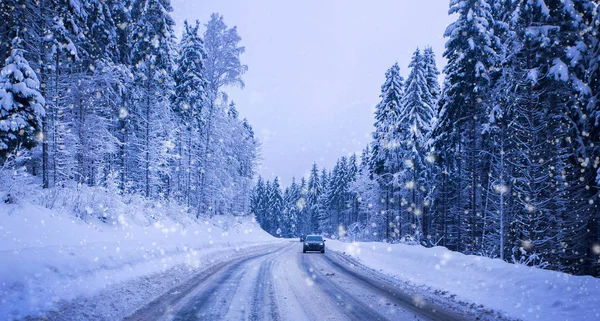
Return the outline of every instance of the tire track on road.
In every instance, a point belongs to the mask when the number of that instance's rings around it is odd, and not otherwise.
[[[378,313],[378,312],[359,300],[353,295],[348,292],[333,281],[329,279],[329,277],[319,271],[318,267],[313,263],[309,262],[308,256],[312,256],[312,254],[306,254],[300,253],[301,257],[299,263],[306,274],[319,288],[321,290],[326,293],[329,298],[336,299],[338,308],[352,320],[386,320],[388,319]],[[324,256],[320,253],[315,255]]]
[[[177,312],[173,320],[177,321],[192,320],[221,320],[226,315],[238,285],[243,276],[244,271],[239,268],[249,261],[248,259],[234,264],[229,267],[214,280],[211,285],[195,296],[188,301],[184,308]],[[268,254],[263,254],[250,260],[254,260]]]
[[[431,320],[460,321],[465,319],[465,318],[443,307],[437,307],[430,304],[419,298],[412,295],[405,289],[387,281],[384,277],[369,269],[361,267],[354,262],[336,253],[329,252],[329,254],[320,258],[320,261],[339,273],[340,272],[348,276],[353,280],[355,285],[362,284],[362,288],[369,290],[380,295],[396,305],[403,307],[405,310],[412,311],[417,315]]]
[[[200,272],[194,277],[168,291],[150,302],[142,308],[136,311],[124,320],[171,320],[178,317],[177,316],[182,309],[192,309],[188,305],[188,301],[194,300],[195,297],[211,291],[214,292],[225,282],[233,276],[236,269],[240,268],[245,263],[285,249],[287,246],[274,245],[260,249],[258,248],[249,252],[243,257],[239,257],[217,263]],[[194,320],[198,318],[192,314],[190,314]],[[235,294],[235,288],[231,291]]]
[[[254,283],[254,287],[251,311],[249,318],[251,321],[268,320],[276,321],[280,320],[279,314],[275,297],[275,291],[273,286],[272,271],[274,258],[272,259],[267,259],[262,263]]]

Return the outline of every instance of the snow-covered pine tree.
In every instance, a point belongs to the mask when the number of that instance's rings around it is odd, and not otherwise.
[[[356,181],[358,173],[358,162],[356,154],[352,154],[348,159],[347,171],[346,176],[345,186],[346,192],[346,210],[344,224],[346,227],[350,228],[351,225],[357,222],[358,218],[358,202],[356,194],[350,190],[350,185]]]
[[[345,207],[344,200],[344,192],[345,194],[344,185],[345,165],[345,158],[343,166],[341,160],[339,158],[331,172],[329,179],[327,191],[327,197],[329,208],[329,218],[330,226],[328,232],[337,236],[340,228],[340,218]]]
[[[481,254],[490,257],[498,257],[503,260],[510,256],[508,238],[512,216],[511,186],[513,182],[511,164],[508,158],[509,153],[514,147],[509,139],[508,127],[514,116],[512,84],[515,71],[511,65],[507,64],[503,68],[494,90],[495,99],[492,103],[488,117],[488,128],[490,144],[490,171],[488,185],[485,191],[485,196]]]
[[[438,78],[440,75],[440,73],[436,63],[435,53],[431,47],[426,47],[423,52],[424,76],[426,80],[430,95],[433,100],[431,105],[434,110],[436,117],[437,115],[437,106],[441,91]]]
[[[298,203],[301,197],[301,193],[300,186],[296,182],[295,177],[292,177],[292,183],[285,190],[283,198],[283,202],[284,206],[282,216],[283,219],[281,227],[284,237],[290,238],[299,236],[298,224],[300,211],[299,210]]]
[[[381,101],[376,107],[375,116],[375,130],[373,134],[372,150],[370,164],[370,169],[380,180],[380,184],[385,196],[385,213],[386,221],[385,226],[386,230],[385,237],[387,240],[391,240],[393,229],[393,225],[392,221],[393,211],[394,181],[397,177],[400,161],[397,148],[399,147],[400,139],[397,134],[397,122],[400,111],[403,94],[404,79],[400,74],[400,68],[396,62],[386,73],[386,81],[382,86],[380,95]]]
[[[491,6],[487,0],[451,0],[449,13],[458,15],[457,20],[448,27],[444,35],[448,38],[444,55],[449,61],[444,70],[448,86],[445,90],[444,107],[445,111],[439,127],[449,135],[447,144],[452,146],[455,150],[452,157],[456,159],[456,168],[452,168],[450,175],[454,177],[452,189],[457,196],[457,202],[452,211],[457,220],[457,242],[452,248],[471,253],[478,251],[481,246],[480,233],[482,210],[482,186],[486,186],[487,175],[485,158],[482,147],[483,138],[481,134],[482,121],[485,115],[489,90],[492,85],[491,72],[498,66],[496,48],[500,46],[499,39],[494,33],[494,20],[491,13]]]
[[[379,216],[380,206],[380,189],[377,180],[373,178],[368,166],[368,162],[370,158],[370,151],[367,145],[361,156],[361,162],[355,180],[349,186],[349,190],[353,195],[356,201],[357,215],[355,223],[358,223],[359,233],[358,239],[365,240],[381,240],[382,232],[384,225],[381,214]]]
[[[584,0],[575,0],[558,4],[561,10],[554,14],[554,18],[559,22],[562,43],[559,47],[564,47],[564,61],[569,69],[567,85],[571,90],[563,96],[564,111],[569,117],[567,128],[571,140],[567,146],[569,158],[573,171],[567,174],[569,199],[578,213],[575,217],[565,216],[568,220],[566,226],[569,251],[563,254],[574,253],[562,258],[579,264],[574,267],[570,264],[565,264],[573,268],[568,272],[600,275],[600,255],[593,251],[595,244],[600,244],[600,211],[596,204],[600,190],[598,184],[598,169],[593,167],[593,158],[600,164],[600,122],[598,116],[600,107],[598,103],[599,81],[598,61],[600,54],[599,43],[600,25],[598,1]]]
[[[16,0],[5,0],[0,3],[0,21],[4,21],[0,26],[0,62],[4,63],[10,54],[11,52],[11,26],[15,26],[16,10]]]
[[[250,212],[255,218],[258,223],[261,227],[265,227],[265,222],[267,209],[269,205],[267,202],[267,192],[264,180],[259,175],[257,182],[252,191],[250,202]]]
[[[586,72],[582,79],[590,88],[590,95],[587,96],[583,95],[583,99],[587,100],[587,104],[584,104],[587,116],[588,125],[583,136],[587,138],[584,142],[588,148],[587,157],[581,158],[588,163],[587,166],[595,169],[594,181],[590,182],[586,182],[595,195],[594,200],[587,200],[594,205],[594,211],[590,217],[588,227],[589,233],[586,241],[589,265],[584,272],[596,276],[600,276],[600,254],[596,245],[600,245],[600,210],[597,205],[599,201],[600,171],[600,6],[597,4],[589,3],[588,8],[590,19],[584,32],[584,37],[587,50],[585,57]]]
[[[266,223],[264,227],[266,231],[273,235],[277,235],[277,230],[281,230],[283,226],[283,217],[284,203],[280,185],[278,176],[276,177],[272,183],[268,185],[268,202],[269,206],[266,219],[265,218]]]
[[[179,54],[177,60],[177,67],[174,74],[175,87],[173,101],[173,109],[178,121],[178,136],[177,140],[178,158],[178,169],[176,175],[180,197],[189,206],[192,196],[192,187],[200,183],[194,181],[199,170],[198,165],[202,155],[200,155],[204,122],[203,113],[208,104],[207,83],[204,77],[204,63],[205,55],[203,42],[199,34],[199,24],[198,20],[193,27],[185,21],[183,34],[179,47]]]
[[[307,207],[308,187],[308,183],[306,178],[302,176],[299,186],[299,190],[300,196],[296,204],[298,212],[298,221],[297,236],[311,234],[310,223],[310,219],[309,208]]]
[[[123,4],[115,5],[114,1],[85,0],[85,8],[81,9],[86,11],[86,18],[83,22],[83,33],[86,37],[86,41],[82,46],[87,54],[85,58],[90,63],[100,59],[107,60],[118,63],[119,55],[119,48],[118,27],[113,18],[113,12],[117,13],[117,17],[124,9]]]
[[[135,133],[137,152],[137,160],[140,166],[134,181],[138,189],[148,197],[152,197],[158,194],[164,196],[168,195],[170,182],[169,164],[174,154],[174,147],[172,133],[172,115],[168,98],[172,96],[172,91],[174,86],[172,78],[174,43],[174,22],[170,16],[172,9],[169,0],[138,0],[133,3],[132,12],[133,27],[131,29],[132,46],[130,58],[136,85],[135,100],[133,108]]]
[[[318,201],[320,196],[323,192],[323,188],[321,179],[319,175],[318,167],[316,163],[313,163],[310,171],[307,188],[307,192],[306,203],[308,220],[309,224],[307,233],[314,233],[318,230],[319,224],[319,205]]]
[[[322,188],[322,192],[318,197],[317,201],[316,210],[318,217],[318,222],[317,233],[324,233],[331,234],[333,228],[332,224],[333,224],[330,211],[329,193],[330,179],[330,175],[324,167],[321,172],[320,179]]]
[[[508,125],[513,118],[511,104],[512,94],[511,85],[514,75],[513,67],[508,63],[508,59],[517,45],[515,36],[509,24],[514,2],[509,0],[494,0],[492,4],[492,12],[496,34],[499,38],[501,45],[496,50],[501,69],[492,75],[495,79],[494,87],[491,92],[487,117],[484,127],[484,131],[488,136],[487,144],[484,148],[489,152],[489,173],[487,183],[483,188],[485,195],[483,210],[483,225],[481,238],[482,242],[481,254],[490,257],[499,257],[503,260],[510,255],[507,241],[512,220],[511,179],[511,165],[507,157],[508,153],[512,148],[508,139]]]
[[[573,273],[600,274],[600,269],[594,269],[598,256],[591,250],[598,241],[597,228],[598,207],[593,203],[598,195],[598,186],[594,186],[596,171],[590,163],[590,154],[599,140],[597,135],[590,139],[589,132],[593,132],[599,124],[591,125],[590,120],[594,109],[589,103],[594,95],[589,83],[587,82],[590,66],[585,62],[590,60],[587,53],[593,50],[597,37],[593,40],[590,31],[598,4],[588,0],[577,0],[573,1],[548,1],[547,5],[550,10],[550,24],[559,26],[552,52],[557,59],[553,59],[551,70],[555,100],[549,102],[555,111],[560,122],[559,133],[564,133],[565,137],[564,142],[557,144],[557,158],[564,160],[565,179],[564,192],[567,197],[567,205],[561,219],[561,242],[567,250],[561,253],[561,264],[569,267],[567,271]],[[566,78],[564,68],[569,68]],[[595,25],[596,31],[599,25]]]
[[[446,94],[445,92],[448,85],[446,79],[438,101],[436,114],[438,122],[434,126],[429,143],[429,145],[432,151],[431,155],[435,160],[432,170],[432,184],[436,186],[431,196],[433,200],[431,213],[432,243],[451,248],[457,244],[457,229],[458,225],[453,214],[457,212],[451,209],[456,205],[457,196],[453,191],[454,184],[453,179],[449,174],[454,168],[457,168],[457,159],[453,157],[455,150],[455,146],[453,139],[455,136],[449,122],[441,122],[445,117]]]
[[[116,64],[107,59],[98,59],[94,61],[94,68],[88,69],[91,71],[79,75],[79,86],[71,90],[72,97],[71,125],[75,132],[75,144],[69,147],[73,151],[75,160],[74,178],[78,183],[87,184],[91,186],[100,185],[105,186],[107,179],[118,174],[121,169],[121,161],[115,162],[114,157],[118,152],[120,148],[119,144],[118,119],[115,115],[119,115],[128,85],[132,82],[132,76],[127,67],[120,64]]]
[[[41,140],[41,120],[45,113],[44,108],[45,101],[38,89],[40,85],[37,76],[23,55],[23,51],[20,46],[18,37],[12,40],[12,47],[10,55],[6,60],[6,65],[0,70],[0,163],[4,163],[11,153],[21,147],[31,149]]]
[[[272,233],[273,227],[273,218],[271,215],[271,206],[273,194],[272,191],[272,184],[270,180],[266,180],[265,185],[265,194],[264,198],[265,204],[265,211],[263,217],[263,223],[261,223],[261,227],[268,233]]]
[[[437,153],[435,149],[433,137],[433,132],[439,121],[439,106],[441,91],[438,78],[440,74],[436,63],[435,54],[431,47],[426,47],[423,53],[423,59],[426,82],[432,99],[431,106],[433,113],[433,117],[430,124],[430,130],[425,138],[423,146],[426,152],[427,168],[425,175],[426,186],[423,187],[426,189],[423,211],[423,228],[422,235],[427,238],[426,243],[433,244],[434,237],[433,235],[433,213],[431,209],[435,196],[435,192],[439,189],[434,182],[439,170],[438,158],[436,157]]]
[[[215,137],[220,137],[219,142],[213,145],[217,149],[220,160],[216,163],[221,169],[221,182],[219,186],[225,187],[227,194],[221,194],[220,200],[225,204],[220,212],[227,213],[232,213],[238,215],[246,214],[248,210],[247,205],[257,157],[257,152],[258,144],[254,136],[253,130],[246,120],[240,121],[238,112],[233,101],[229,106],[226,121],[222,126],[224,131],[218,130],[220,128],[215,128]]]
[[[401,144],[398,149],[403,161],[401,170],[404,181],[401,185],[405,188],[402,192],[403,198],[409,201],[407,210],[411,215],[407,221],[411,223],[412,229],[408,234],[424,236],[426,228],[423,224],[424,202],[427,197],[428,186],[427,181],[427,173],[429,169],[427,144],[435,118],[436,98],[432,95],[438,88],[433,84],[433,88],[429,89],[429,83],[432,79],[427,80],[427,75],[434,72],[427,70],[427,66],[424,57],[418,48],[414,53],[409,67],[411,71],[405,83],[405,89],[401,104],[401,111],[398,117],[397,129]],[[417,237],[418,242],[421,237]]]
[[[513,119],[508,126],[509,135],[507,139],[509,149],[508,158],[512,167],[512,195],[514,215],[512,221],[510,238],[514,260],[534,265],[549,265],[555,268],[561,268],[560,256],[573,267],[579,264],[574,262],[581,252],[572,241],[571,233],[584,227],[586,212],[580,207],[573,207],[578,203],[569,192],[578,176],[574,171],[575,163],[568,159],[574,155],[574,145],[569,136],[572,129],[570,120],[566,117],[572,104],[569,99],[572,93],[569,83],[569,67],[559,57],[566,51],[571,23],[564,22],[565,14],[563,4],[558,1],[541,1],[536,3],[518,1],[511,16],[511,26],[514,36],[508,62],[511,73],[508,80],[501,83],[511,95],[507,104]],[[575,220],[571,215],[574,209],[577,214]],[[562,247],[563,251],[555,250]]]
[[[81,106],[77,100],[79,93],[71,92],[72,88],[76,88],[90,68],[82,59],[89,55],[84,49],[84,44],[89,42],[84,33],[86,31],[85,22],[89,16],[83,3],[76,1],[51,0],[46,5],[51,6],[41,9],[45,16],[50,19],[43,32],[45,33],[44,41],[47,45],[43,48],[49,50],[42,59],[42,66],[48,68],[48,78],[40,77],[45,81],[46,113],[47,118],[44,135],[47,145],[48,153],[43,153],[49,157],[46,161],[50,175],[51,187],[58,183],[62,186],[77,177],[77,151],[75,147],[79,145],[77,113]]]
[[[249,210],[248,206],[252,182],[255,175],[259,156],[260,143],[255,136],[253,129],[249,122],[245,118],[236,125],[240,140],[236,141],[231,141],[238,147],[237,152],[234,156],[237,160],[237,168],[231,168],[236,177],[235,193],[233,203],[238,209],[238,213],[243,214],[247,214]]]

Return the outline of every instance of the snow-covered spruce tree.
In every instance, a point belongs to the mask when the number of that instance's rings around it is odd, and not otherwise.
[[[279,236],[277,232],[278,230],[281,231],[283,224],[283,219],[282,215],[284,207],[284,203],[280,185],[278,176],[276,177],[273,182],[267,185],[268,191],[268,202],[269,206],[266,219],[265,218],[266,223],[264,229],[271,234],[275,236]]]
[[[16,13],[15,2],[17,0],[5,0],[0,3],[0,21],[4,22],[0,25],[0,62],[4,62],[10,54],[11,48],[11,40],[10,36],[11,26],[15,25],[14,19],[16,18],[15,13]]]
[[[590,156],[594,154],[595,147],[599,141],[598,135],[589,135],[590,132],[598,132],[598,122],[596,117],[593,126],[590,120],[600,107],[596,104],[594,109],[590,103],[594,103],[593,84],[598,82],[596,73],[596,80],[588,77],[594,68],[588,63],[599,58],[593,48],[597,46],[598,36],[592,36],[594,28],[598,31],[598,25],[593,22],[595,14],[597,17],[598,4],[588,0],[577,0],[575,1],[548,1],[551,24],[556,24],[559,28],[557,37],[560,42],[553,45],[554,53],[565,65],[561,64],[555,59],[550,70],[556,82],[553,87],[556,91],[556,102],[552,102],[558,109],[559,117],[562,121],[561,130],[567,134],[564,143],[560,144],[559,155],[566,160],[565,191],[569,204],[561,219],[561,243],[565,249],[560,253],[561,264],[569,267],[568,272],[600,275],[600,270],[597,265],[598,254],[593,253],[593,246],[598,243],[598,208],[594,201],[598,199],[599,188],[595,183],[597,169],[593,168]],[[568,67],[568,79],[564,78],[564,67]]]
[[[179,54],[177,60],[177,67],[174,73],[175,86],[173,101],[173,110],[177,118],[178,130],[177,147],[178,163],[176,176],[179,198],[189,205],[192,195],[192,186],[198,184],[195,173],[199,173],[198,162],[202,155],[198,152],[202,150],[202,137],[204,126],[203,112],[208,105],[207,83],[204,76],[204,63],[205,55],[203,42],[199,34],[199,21],[193,27],[185,20],[183,33],[179,48]]]
[[[272,189],[272,185],[271,181],[267,180],[265,182],[265,193],[264,197],[265,207],[265,211],[263,215],[263,223],[261,223],[261,227],[268,233],[272,233],[273,227],[273,217],[271,217],[272,212],[271,211],[272,198],[273,196]]]
[[[506,64],[503,68],[494,90],[495,99],[491,105],[488,122],[489,144],[490,166],[488,184],[485,190],[485,195],[482,242],[481,254],[490,257],[498,257],[503,260],[510,256],[510,246],[508,239],[512,214],[511,186],[513,182],[512,175],[512,165],[508,156],[513,147],[509,138],[508,128],[514,118],[513,76],[515,78],[515,70],[510,64]]]
[[[205,213],[216,214],[222,214],[232,211],[241,214],[247,210],[246,205],[238,202],[240,198],[246,198],[250,188],[250,182],[254,173],[254,169],[257,153],[258,144],[250,126],[237,118],[238,113],[235,108],[235,104],[231,103],[227,110],[220,108],[216,109],[213,117],[212,132],[213,140],[210,148],[205,156],[208,161],[201,169],[204,180],[204,192],[207,197],[204,204],[208,207]]]
[[[297,217],[296,230],[295,236],[299,237],[303,235],[310,234],[309,229],[309,221],[308,210],[306,206],[306,199],[308,192],[307,185],[307,181],[305,177],[300,178],[300,183],[297,183],[298,193],[298,198],[295,204]]]
[[[569,255],[567,259],[581,263],[573,272],[600,276],[600,254],[593,250],[595,245],[600,243],[600,210],[597,205],[600,188],[600,171],[597,166],[600,162],[600,106],[599,102],[600,92],[600,9],[597,2],[589,0],[578,0],[563,3],[563,18],[559,19],[563,35],[566,57],[565,62],[569,68],[569,79],[568,83],[572,88],[572,93],[566,98],[570,121],[574,125],[570,134],[575,149],[574,154],[570,159],[575,169],[570,177],[570,198],[581,214],[570,220],[571,226],[567,227],[570,251],[573,255]]]
[[[82,2],[80,8],[74,10],[81,16],[80,31],[83,36],[77,37],[76,43],[79,53],[79,58],[72,71],[68,73],[68,78],[77,79],[77,86],[66,89],[69,97],[65,97],[61,106],[67,106],[70,112],[64,112],[66,131],[76,133],[66,148],[60,149],[61,153],[67,155],[56,158],[69,161],[68,157],[74,157],[74,167],[71,171],[73,179],[78,183],[105,186],[109,181],[116,181],[121,190],[124,190],[125,162],[123,150],[126,146],[123,139],[126,132],[121,131],[126,112],[125,106],[133,77],[128,66],[122,58],[119,41],[125,40],[119,38],[119,32],[123,30],[112,17],[121,17],[126,10],[124,2],[87,0]]]
[[[349,232],[358,219],[358,203],[357,196],[354,192],[350,190],[350,185],[356,181],[358,173],[358,162],[356,154],[352,154],[348,159],[348,163],[347,168],[345,184],[346,196],[346,209],[344,217],[345,218],[344,223]]]
[[[377,241],[381,240],[382,230],[384,223],[381,219],[383,217],[379,215],[380,207],[380,188],[377,180],[373,178],[368,166],[368,161],[370,158],[370,151],[368,147],[363,150],[361,157],[361,162],[355,180],[349,184],[349,190],[354,196],[357,203],[357,215],[355,223],[358,223],[359,234],[356,239],[365,240],[372,240]]]
[[[437,66],[435,58],[435,53],[431,47],[426,47],[423,53],[423,60],[425,73],[425,77],[427,81],[427,87],[431,95],[432,101],[431,107],[433,113],[433,117],[430,122],[430,130],[425,138],[423,145],[425,152],[426,150],[427,168],[424,175],[427,183],[425,187],[426,190],[423,211],[423,236],[427,238],[427,243],[433,244],[435,238],[433,234],[433,216],[432,205],[435,198],[435,193],[438,188],[434,182],[439,170],[439,166],[435,163],[439,160],[436,158],[437,152],[434,145],[433,132],[439,121],[439,104],[441,93],[441,89],[438,80],[440,73]]]
[[[44,186],[48,187],[58,183],[64,184],[71,180],[85,183],[96,184],[110,173],[112,148],[115,144],[111,121],[116,109],[114,102],[121,100],[122,88],[118,88],[128,72],[122,65],[114,64],[116,45],[115,31],[117,27],[112,19],[108,4],[91,1],[81,2],[53,1],[47,0],[20,6],[23,18],[19,23],[26,27],[28,38],[25,42],[26,46],[35,48],[32,52],[39,66],[35,66],[43,83],[42,89],[47,98],[47,104],[44,130],[45,138],[41,154]],[[36,163],[38,158],[37,153],[33,155]]]
[[[438,120],[435,124],[428,144],[433,152],[431,155],[435,161],[432,170],[432,183],[435,187],[431,195],[433,200],[431,211],[432,243],[450,248],[457,245],[457,229],[458,225],[455,218],[456,211],[452,209],[456,206],[457,195],[453,191],[455,177],[452,177],[448,174],[455,169],[458,161],[454,156],[456,146],[452,140],[455,136],[452,131],[451,124],[447,122],[441,122],[445,117],[446,96],[445,92],[448,86],[446,78],[441,91],[437,106],[436,115]]]
[[[375,116],[376,121],[374,125],[376,130],[373,133],[372,151],[370,163],[370,169],[380,180],[379,182],[383,191],[385,202],[385,213],[386,221],[385,226],[386,230],[385,235],[386,240],[391,241],[394,225],[392,221],[393,209],[390,205],[393,205],[394,188],[393,183],[398,174],[399,166],[401,161],[398,157],[398,147],[400,142],[396,129],[398,116],[400,112],[401,101],[403,94],[403,90],[404,80],[400,74],[400,69],[398,64],[394,64],[386,73],[386,81],[382,86],[380,95],[381,101],[376,107]]]
[[[447,78],[447,88],[445,88],[444,107],[445,111],[440,126],[441,130],[450,134],[446,137],[454,150],[452,157],[456,159],[456,167],[451,169],[450,176],[454,177],[451,188],[457,196],[456,205],[452,207],[452,216],[456,216],[457,226],[457,241],[451,248],[472,253],[478,251],[481,246],[482,186],[486,186],[486,162],[483,154],[481,129],[487,107],[486,101],[492,82],[490,73],[497,65],[496,48],[500,45],[498,37],[494,35],[494,23],[489,2],[485,0],[452,0],[449,13],[458,15],[457,20],[448,27],[444,35],[448,38],[444,55],[449,62],[444,71]]]
[[[330,175],[325,168],[323,168],[320,177],[321,181],[321,185],[323,189],[322,193],[318,196],[316,209],[318,217],[318,224],[317,233],[324,233],[331,234],[333,229],[332,223],[333,225],[330,209],[330,204],[328,196],[329,194],[329,187]]]
[[[345,157],[341,157],[336,163],[329,178],[327,192],[327,196],[330,212],[330,219],[329,219],[331,226],[328,232],[340,236],[338,232],[342,227],[341,222],[341,218],[346,205],[344,196],[346,192],[345,180],[347,161]]]
[[[146,197],[153,197],[159,194],[164,196],[168,195],[170,182],[169,164],[174,154],[172,139],[172,114],[168,98],[172,96],[172,91],[174,86],[172,78],[174,43],[174,36],[173,32],[174,22],[170,16],[172,9],[169,0],[138,0],[133,3],[131,37],[132,48],[130,58],[136,85],[135,100],[132,110],[136,140],[136,153],[139,169],[131,179],[138,190],[142,191]]]
[[[250,202],[250,212],[255,218],[259,225],[264,228],[268,205],[267,200],[267,192],[264,180],[259,175],[257,182],[252,191],[252,194]]]
[[[298,226],[299,216],[300,213],[298,203],[301,197],[301,193],[300,186],[296,182],[293,176],[291,185],[286,188],[284,194],[283,198],[283,202],[284,206],[282,215],[283,217],[283,223],[281,228],[283,232],[284,237],[295,237],[299,236]]]
[[[588,138],[585,142],[588,147],[588,155],[583,160],[589,162],[588,166],[592,167],[595,171],[595,180],[587,186],[594,186],[596,195],[595,199],[591,205],[595,205],[600,201],[597,196],[599,193],[598,188],[600,185],[600,6],[596,5],[590,4],[591,12],[591,20],[587,26],[591,26],[585,30],[585,43],[589,49],[586,53],[585,57],[586,73],[582,78],[584,83],[588,84],[590,88],[590,96],[583,99],[587,100],[588,104],[584,105],[587,115],[588,126],[586,126],[586,134],[581,136]],[[595,276],[600,276],[600,253],[597,253],[595,245],[600,243],[600,210],[597,205],[593,213],[590,218],[588,226],[589,231],[587,240],[589,269],[585,272]]]
[[[432,104],[436,117],[437,115],[437,105],[439,98],[441,94],[441,90],[438,78],[440,75],[440,73],[436,63],[435,53],[431,47],[426,47],[423,52],[424,75],[427,82],[427,88],[429,89],[430,95],[433,100],[433,104]]]
[[[484,194],[483,206],[482,246],[479,254],[487,256],[505,258],[507,253],[507,237],[509,229],[510,213],[510,164],[507,158],[507,152],[511,149],[507,144],[507,134],[508,124],[512,119],[511,110],[508,102],[511,98],[511,91],[503,91],[504,83],[511,83],[512,68],[507,63],[507,57],[513,53],[509,50],[514,47],[514,35],[509,28],[509,22],[513,6],[513,1],[507,0],[495,0],[491,2],[494,21],[494,30],[501,44],[496,50],[500,69],[490,75],[495,80],[490,96],[486,122],[482,131],[487,135],[487,139],[484,143],[483,147],[487,152],[489,164],[489,172],[486,185],[482,186]]]
[[[41,140],[41,119],[44,115],[44,99],[39,91],[39,82],[37,76],[23,55],[23,51],[19,46],[19,38],[15,38],[12,42],[12,48],[10,56],[6,60],[6,65],[0,70],[0,164],[4,162],[14,150],[20,147],[31,149]]]
[[[42,27],[47,37],[43,37],[48,46],[41,45],[49,50],[42,58],[42,65],[48,68],[48,77],[42,76],[47,104],[44,131],[44,144],[47,152],[43,153],[45,157],[44,177],[49,171],[48,183],[52,186],[59,184],[63,186],[77,177],[77,152],[73,147],[78,144],[77,127],[75,112],[76,96],[69,91],[77,86],[89,66],[81,65],[83,57],[87,55],[81,45],[89,40],[85,37],[85,22],[89,16],[82,3],[74,1],[49,0],[46,7],[41,9],[49,23]]]
[[[404,180],[402,197],[409,201],[407,210],[411,215],[407,221],[411,223],[412,232],[409,228],[409,234],[417,236],[419,242],[421,236],[426,237],[427,229],[426,217],[424,217],[424,203],[427,197],[428,186],[427,181],[427,173],[429,169],[427,144],[435,117],[435,109],[436,99],[432,94],[438,88],[429,88],[427,74],[433,72],[425,70],[427,66],[421,53],[418,48],[414,53],[409,67],[411,71],[405,83],[405,88],[401,103],[401,111],[398,118],[396,127],[400,140],[399,152],[403,161],[402,171]]]
[[[132,80],[132,76],[127,67],[105,59],[98,59],[93,62],[94,64],[89,73],[79,75],[78,86],[70,91],[72,95],[72,107],[70,124],[75,131],[75,144],[70,147],[75,159],[74,180],[78,183],[94,186],[98,185],[105,186],[108,178],[119,175],[121,162],[115,162],[115,157],[120,149],[119,142],[118,121],[116,115],[120,115],[125,92]]]
[[[233,102],[230,105],[225,119],[221,126],[215,126],[214,137],[220,137],[219,141],[213,145],[213,150],[218,158],[216,162],[217,168],[212,170],[212,172],[220,172],[219,177],[213,177],[213,179],[218,179],[220,183],[216,186],[222,186],[221,191],[215,190],[213,194],[214,206],[218,213],[230,213],[238,215],[242,215],[247,213],[248,194],[251,188],[251,183],[254,173],[254,166],[256,161],[258,144],[254,137],[253,130],[245,120],[241,122],[238,117],[238,113]],[[205,181],[210,184],[215,181],[214,180]],[[212,178],[209,172],[206,178]]]
[[[8,23],[13,32],[18,28],[28,32],[21,32],[22,45],[24,49],[24,57],[30,61],[31,66],[38,74],[42,94],[47,98],[46,115],[43,119],[44,140],[41,148],[34,151],[30,166],[34,173],[41,171],[45,188],[52,186],[57,182],[66,182],[72,179],[95,182],[99,178],[106,176],[106,171],[113,164],[107,164],[110,147],[106,149],[104,155],[93,155],[89,153],[87,137],[100,142],[108,136],[98,134],[105,134],[112,130],[110,120],[115,113],[111,110],[121,99],[119,83],[123,83],[127,73],[127,68],[112,61],[118,57],[113,52],[116,41],[112,36],[117,27],[111,18],[111,14],[118,11],[119,6],[112,1],[100,2],[91,1],[79,2],[56,1],[52,0],[32,1],[21,1],[15,6],[10,5],[11,16],[20,18]],[[89,121],[94,127],[90,128],[79,119]],[[94,117],[98,117],[104,122],[95,122]]]
[[[16,35],[16,30],[21,30],[19,37],[22,41],[23,55],[29,62],[32,69],[37,71],[42,96],[46,98],[45,115],[42,119],[43,140],[42,145],[42,154],[34,150],[31,167],[37,172],[38,162],[42,162],[43,187],[48,187],[54,184],[54,180],[57,176],[56,167],[53,162],[58,151],[55,136],[55,121],[58,117],[57,111],[54,107],[58,97],[66,95],[67,85],[63,85],[57,92],[58,76],[60,72],[70,71],[73,59],[77,57],[76,44],[83,36],[79,24],[84,13],[78,3],[68,3],[64,1],[53,0],[31,1],[12,1],[3,1],[4,13],[8,15],[8,20],[3,20],[2,28],[7,32],[6,39],[13,39]],[[10,40],[3,44],[10,47]],[[10,50],[5,50],[6,55],[10,54]]]
[[[319,219],[318,200],[320,196],[323,192],[323,186],[320,184],[322,183],[320,178],[317,164],[313,162],[310,172],[307,186],[306,207],[306,213],[309,224],[307,233],[315,233],[318,229]]]
[[[119,47],[118,28],[117,24],[113,18],[113,13],[120,14],[124,9],[123,4],[110,1],[86,0],[84,9],[87,13],[83,26],[85,28],[83,32],[87,40],[82,47],[87,53],[87,58],[91,62],[101,59],[109,60],[118,63],[119,55],[118,45]]]
[[[260,142],[256,139],[253,128],[245,117],[240,124],[239,120],[236,124],[239,139],[231,142],[236,147],[234,156],[237,161],[237,166],[231,169],[236,178],[234,184],[234,198],[231,205],[236,208],[235,212],[241,214],[248,214],[249,210],[249,200],[253,179],[256,173],[256,168],[259,156]]]
[[[557,1],[542,1],[538,2],[518,1],[513,4],[510,24],[511,30],[503,75],[499,84],[501,92],[509,93],[500,113],[511,115],[506,138],[507,159],[510,164],[511,199],[513,214],[509,237],[512,246],[513,260],[543,266],[548,264],[555,269],[563,269],[564,265],[576,268],[583,253],[581,244],[574,235],[583,235],[589,213],[578,192],[584,190],[575,159],[578,126],[573,120],[572,111],[578,107],[572,97],[577,96],[575,90],[579,81],[566,63],[565,56],[569,47],[577,42],[580,33],[572,28],[579,17],[568,16],[569,3]]]

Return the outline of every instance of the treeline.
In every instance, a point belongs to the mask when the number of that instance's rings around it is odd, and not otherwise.
[[[112,188],[122,193],[139,193],[150,199],[172,200],[187,204],[192,215],[228,213],[240,214],[248,212],[249,199],[259,146],[249,122],[239,118],[234,103],[228,100],[222,89],[230,85],[243,86],[242,76],[248,68],[239,59],[243,51],[236,28],[228,28],[218,14],[212,15],[202,36],[198,22],[184,25],[181,40],[175,37],[170,0],[35,0],[3,0],[0,4],[0,120],[0,163],[6,169],[26,167],[28,172],[39,178],[44,188],[63,187],[82,184]]]
[[[377,109],[373,142],[364,150],[360,164],[343,156],[331,172],[324,170],[319,176],[315,166],[309,179],[319,185],[292,184],[284,194],[297,195],[290,190],[300,190],[299,206],[293,209],[296,196],[280,203],[276,184],[259,182],[254,191],[252,209],[263,226],[297,226],[297,232],[329,233],[335,236],[392,242],[413,242],[428,246],[441,245],[460,252],[499,258],[507,261],[580,274],[600,275],[600,193],[600,15],[598,4],[589,0],[562,1],[452,0],[449,11],[458,17],[447,29],[445,80],[441,91],[435,79],[437,74],[430,50],[413,55],[408,78],[402,79],[397,64],[388,70]],[[284,236],[299,234],[288,228]]]

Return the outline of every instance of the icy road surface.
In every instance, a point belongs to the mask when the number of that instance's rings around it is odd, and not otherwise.
[[[213,269],[170,290],[133,314],[127,320],[148,320],[152,319],[167,320],[456,320],[471,319],[457,314],[443,307],[437,307],[403,291],[401,285],[392,283],[387,277],[358,266],[352,261],[336,253],[328,251],[324,254],[316,252],[303,254],[301,242],[286,242],[268,247],[261,251],[217,265]]]

